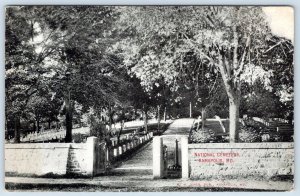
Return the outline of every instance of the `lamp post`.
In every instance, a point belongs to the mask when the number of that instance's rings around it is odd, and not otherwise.
[[[70,72],[66,72],[65,77],[66,75],[67,85],[67,93],[65,98],[66,108],[66,115],[65,113],[66,121],[66,133],[65,142],[67,143],[72,142],[72,117],[71,110],[70,89],[69,82],[71,73]]]

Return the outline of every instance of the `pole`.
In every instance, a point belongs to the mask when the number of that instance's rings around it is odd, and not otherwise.
[[[67,94],[65,102],[66,102],[66,133],[65,142],[67,143],[72,142],[72,121],[70,101],[70,94],[69,79],[70,73],[68,72],[66,73],[67,81]]]
[[[160,106],[157,106],[157,119],[158,125],[157,130],[158,128],[158,132],[160,135],[160,119],[161,121],[160,116]]]
[[[192,118],[192,103],[190,101],[190,118]]]
[[[175,143],[175,166],[178,166],[179,165],[178,158],[178,141],[176,138]]]
[[[143,116],[144,120],[143,118],[144,122],[144,130],[147,134],[148,131],[147,122],[147,105],[146,107],[144,103],[143,105]]]
[[[166,121],[166,107],[164,107],[164,121]]]

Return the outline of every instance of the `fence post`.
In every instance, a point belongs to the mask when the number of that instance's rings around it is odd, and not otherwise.
[[[188,152],[188,137],[182,137],[181,140],[181,149],[182,165],[182,178],[184,179],[188,179],[189,177],[189,169]]]
[[[93,136],[87,138],[87,142],[86,143],[88,151],[87,149],[86,153],[87,167],[87,175],[92,176],[93,176],[95,171],[96,155],[96,150],[95,150],[98,140],[98,138]]]
[[[155,179],[159,179],[163,177],[164,168],[163,153],[163,141],[161,137],[159,136],[155,136],[153,140],[153,178]]]

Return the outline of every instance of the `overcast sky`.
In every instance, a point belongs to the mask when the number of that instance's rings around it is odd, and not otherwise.
[[[294,9],[291,7],[284,6],[280,6],[276,7],[264,7],[263,9],[267,16],[267,21],[268,19],[272,32],[277,35],[285,37],[293,41],[294,43]]]

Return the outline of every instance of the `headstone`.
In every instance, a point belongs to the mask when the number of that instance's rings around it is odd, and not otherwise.
[[[114,157],[117,157],[118,155],[118,149],[116,148],[114,148],[113,154],[114,152]]]

